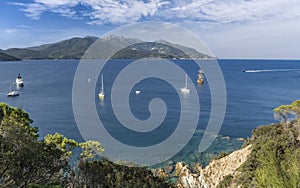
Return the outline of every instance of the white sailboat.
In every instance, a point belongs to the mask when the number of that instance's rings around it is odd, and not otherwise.
[[[103,77],[103,75],[101,75],[101,90],[99,94],[98,95],[99,99],[104,99],[105,96],[104,91]]]
[[[7,97],[12,97],[19,96],[19,92],[15,90],[13,90],[11,89],[11,85],[10,83],[9,92],[7,93]]]
[[[185,94],[191,93],[190,92],[190,90],[188,86],[187,79],[187,73],[185,76],[185,86],[181,88],[181,92]]]

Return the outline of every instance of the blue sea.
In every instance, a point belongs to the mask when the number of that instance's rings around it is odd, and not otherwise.
[[[225,81],[227,94],[227,102],[225,118],[220,131],[216,140],[205,152],[197,153],[198,146],[210,115],[211,95],[209,85],[206,81],[202,86],[196,85],[197,70],[189,60],[176,60],[175,63],[184,69],[193,81],[198,92],[201,109],[197,130],[187,146],[169,161],[169,163],[184,160],[188,162],[198,162],[207,163],[208,159],[214,156],[221,151],[230,152],[241,147],[243,142],[239,138],[246,139],[251,136],[251,131],[259,126],[277,122],[273,116],[273,109],[283,104],[287,104],[300,98],[300,61],[294,60],[218,60]],[[68,137],[80,141],[84,141],[75,122],[72,106],[72,91],[73,81],[79,60],[30,60],[14,62],[0,62],[0,101],[16,107],[20,107],[29,113],[34,122],[32,125],[38,127],[41,139],[47,134],[58,132]],[[147,79],[137,85],[135,89],[142,90],[138,96],[133,91],[130,100],[130,108],[135,117],[141,120],[145,120],[150,116],[148,106],[151,98],[160,98],[166,102],[167,107],[171,108],[167,114],[165,123],[166,131],[171,131],[178,120],[180,106],[175,102],[178,98],[170,85],[161,80],[153,79]],[[111,109],[110,96],[106,97],[102,102],[96,97],[100,89],[101,78],[98,78],[95,92],[95,105],[100,118],[111,127],[112,133],[125,143],[140,146],[148,145],[150,140],[137,139],[139,135],[130,135],[124,133]],[[115,76],[125,67],[130,64],[130,60],[112,60],[103,73],[105,77],[104,83],[106,92],[110,92]],[[11,98],[6,96],[11,84],[19,72],[23,76],[25,87],[19,88],[20,96]],[[184,78],[177,78],[184,86]],[[154,143],[161,142],[159,135]]]

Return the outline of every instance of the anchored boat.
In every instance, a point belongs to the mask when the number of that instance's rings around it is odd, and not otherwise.
[[[204,73],[201,69],[198,71],[198,75],[197,82],[199,84],[203,84],[204,82]]]
[[[190,90],[188,86],[187,79],[187,73],[185,76],[185,86],[181,88],[181,92],[185,94],[191,93],[190,92]]]
[[[23,79],[22,78],[20,74],[19,73],[16,79],[16,85],[20,87],[23,87],[24,85]]]
[[[101,90],[99,94],[98,95],[99,99],[104,99],[105,96],[104,91],[103,77],[103,75],[101,75]]]

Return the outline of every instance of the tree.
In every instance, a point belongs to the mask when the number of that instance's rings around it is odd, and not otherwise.
[[[298,129],[299,133],[298,136],[298,140],[300,140],[300,100],[297,100],[288,105],[283,105],[278,107],[273,110],[274,112],[274,116],[276,119],[280,119],[283,122],[287,122],[292,115],[296,121],[296,125]]]
[[[33,183],[41,185],[52,182],[63,182],[64,180],[63,171],[67,171],[69,169],[68,165],[68,161],[62,159],[63,152],[51,145],[48,145],[38,139],[23,127],[12,125],[1,126],[0,141],[0,156],[1,160],[0,165],[0,174],[3,181],[3,186],[6,187],[12,186],[15,187],[26,187],[30,184]]]
[[[33,120],[31,119],[30,118],[27,112],[26,112],[20,108],[15,108],[8,105],[4,103],[0,103],[0,108],[2,112],[2,121],[0,121],[1,124],[14,124],[14,125],[23,127],[27,130],[33,135],[37,138],[38,138],[38,129],[37,127],[33,127],[29,124],[33,123]]]
[[[69,159],[70,158],[72,154],[74,149],[79,146],[79,143],[72,139],[69,139],[64,136],[64,135],[57,133],[53,134],[55,135],[50,134],[46,135],[44,139],[44,142],[48,145],[54,144],[52,145],[54,145],[60,150],[64,153],[64,157],[67,159]]]
[[[0,187],[27,187],[31,184],[44,185],[48,183],[57,182],[64,183],[65,179],[63,172],[65,172],[69,170],[68,161],[62,158],[64,153],[53,145],[49,145],[38,139],[38,129],[30,126],[33,121],[30,119],[28,114],[21,109],[8,106],[7,104],[1,103],[0,106],[0,112],[2,121],[0,127]]]
[[[79,144],[82,150],[81,155],[80,153],[81,160],[96,160],[98,156],[99,157],[100,157],[100,153],[103,153],[104,151],[104,149],[99,142],[91,140],[84,142]]]

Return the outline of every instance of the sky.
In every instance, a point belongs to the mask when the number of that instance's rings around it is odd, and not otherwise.
[[[192,32],[202,39],[215,56],[222,58],[281,59],[300,59],[300,0],[254,0],[132,0],[128,1],[122,0],[12,0],[0,0],[0,49],[5,49],[15,47],[26,47],[55,42],[77,36],[82,37],[89,35],[101,37],[104,34],[114,29],[124,25],[138,22],[153,21],[158,21],[175,24]]]

